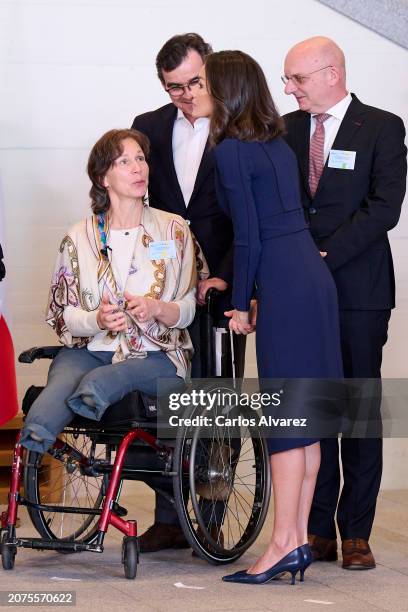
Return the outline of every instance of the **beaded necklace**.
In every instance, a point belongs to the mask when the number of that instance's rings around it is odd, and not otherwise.
[[[97,218],[98,227],[100,242],[102,246],[103,247],[99,250],[104,257],[108,258],[107,247],[107,236],[105,230],[105,214],[101,213],[97,215]]]
[[[117,305],[119,309],[126,310],[127,306],[127,302],[124,297],[124,290],[121,286],[120,288],[113,270],[111,261],[108,255],[107,233],[109,233],[108,220],[104,212],[97,215],[97,220],[98,230],[100,242],[101,247],[100,252],[109,264],[115,284]]]

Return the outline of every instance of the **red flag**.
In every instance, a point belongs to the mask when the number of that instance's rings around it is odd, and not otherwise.
[[[14,351],[12,339],[6,321],[0,312],[0,426],[5,423],[16,415],[18,411],[17,389],[16,380],[14,360]]]
[[[18,411],[17,387],[16,380],[13,343],[6,320],[6,309],[7,303],[5,299],[6,287],[6,280],[0,281],[0,426],[14,417]],[[0,244],[3,248],[4,256],[6,256],[6,252],[4,241],[4,221],[3,212],[1,183],[0,185]],[[3,275],[4,269],[2,269],[0,279]],[[5,261],[7,268],[7,258]]]

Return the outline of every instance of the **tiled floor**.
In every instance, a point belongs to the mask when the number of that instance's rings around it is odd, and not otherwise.
[[[76,610],[112,611],[116,609],[141,611],[194,610],[252,611],[277,610],[281,612],[319,610],[328,606],[334,611],[360,612],[382,610],[397,612],[408,611],[408,490],[382,491],[379,501],[376,522],[371,542],[377,562],[377,570],[358,572],[344,571],[337,563],[318,563],[307,570],[305,583],[291,586],[286,578],[258,587],[229,584],[221,582],[221,576],[230,571],[231,567],[215,567],[191,556],[190,550],[166,551],[142,556],[136,580],[125,580],[121,560],[121,534],[111,529],[105,541],[105,550],[103,554],[84,553],[67,555],[51,552],[39,552],[19,548],[14,571],[0,572],[0,591],[19,590],[76,590]],[[138,519],[140,533],[150,524],[153,499],[150,491],[142,484],[128,482],[120,500],[129,509],[129,517]],[[234,566],[234,571],[245,568],[262,549],[268,538],[272,511],[258,541]],[[19,535],[34,534],[27,516],[22,510]]]

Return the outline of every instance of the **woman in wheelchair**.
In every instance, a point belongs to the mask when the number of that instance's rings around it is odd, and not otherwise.
[[[253,544],[265,521],[270,493],[270,474],[265,440],[247,430],[234,432],[228,427],[205,431],[200,427],[178,426],[175,444],[155,435],[156,423],[137,414],[141,395],[182,391],[193,349],[186,329],[195,315],[196,268],[204,279],[207,272],[205,261],[196,260],[199,249],[182,217],[150,208],[146,200],[148,173],[148,139],[134,130],[111,130],[96,143],[89,157],[88,172],[93,185],[90,192],[93,216],[74,225],[62,240],[51,285],[46,320],[55,330],[63,346],[34,348],[21,354],[19,360],[28,364],[39,358],[53,358],[45,388],[29,387],[22,404],[27,420],[15,443],[8,509],[0,515],[0,544],[1,564],[6,571],[13,568],[18,547],[63,552],[103,552],[105,535],[111,526],[123,533],[122,558],[126,578],[135,579],[139,555],[137,520],[124,518],[128,512],[119,502],[123,480],[142,480],[174,504],[180,525],[195,553],[207,562],[225,564],[236,560]],[[17,537],[16,528],[18,506],[24,505],[40,538]],[[209,350],[208,357],[213,357],[211,314],[209,307],[202,342]],[[200,415],[207,407],[190,405],[187,413]],[[216,378],[209,387],[212,391],[226,388]],[[163,477],[173,484],[169,491],[163,487]]]
[[[92,216],[77,223],[70,229],[61,242],[51,284],[46,321],[55,331],[63,345],[50,367],[47,385],[31,407],[22,432],[21,444],[31,450],[43,453],[52,445],[56,437],[77,414],[99,421],[107,408],[135,389],[154,396],[157,392],[157,381],[161,379],[160,392],[182,389],[192,354],[192,345],[186,327],[193,321],[195,309],[196,270],[193,241],[187,224],[181,217],[149,207],[147,199],[149,141],[144,135],[134,130],[109,130],[94,146],[88,159],[88,172],[92,185],[90,192]]]

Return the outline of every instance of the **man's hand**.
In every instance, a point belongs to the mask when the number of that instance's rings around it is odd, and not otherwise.
[[[203,281],[198,281],[197,290],[197,294],[196,298],[198,303],[202,307],[205,302],[205,298],[206,294],[209,289],[217,289],[217,291],[224,291],[229,288],[227,283],[221,279],[223,278],[218,278],[215,276],[212,278],[208,278]]]
[[[142,296],[136,296],[125,291],[124,296],[127,301],[126,310],[132,314],[139,322],[143,323],[152,319],[156,319],[160,311],[160,301]]]
[[[249,324],[253,327],[252,331],[255,330],[256,326],[257,316],[257,300],[253,298],[250,303],[249,320]]]
[[[323,251],[319,251],[321,256],[323,257],[323,258],[327,256],[327,252]]]
[[[127,330],[127,324],[125,315],[122,311],[118,310],[117,305],[110,304],[108,295],[104,294],[102,298],[100,306],[98,310],[96,319],[97,323],[101,330],[106,330],[118,332]]]
[[[213,277],[205,280],[199,281],[197,287],[197,293],[196,298],[199,305],[205,305],[205,297],[207,292],[210,288],[214,288],[219,291],[224,291],[228,288],[228,284],[223,280],[217,277]]]
[[[254,327],[249,322],[249,311],[239,311],[235,309],[234,310],[226,311],[224,312],[225,316],[231,319],[229,323],[229,329],[237,334],[241,334],[246,335],[254,331]]]

